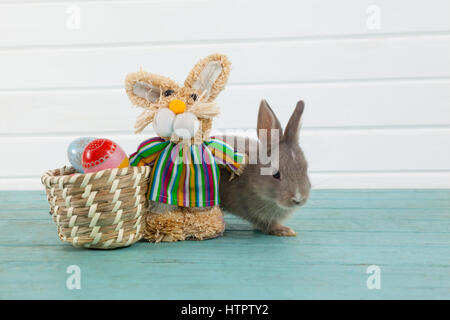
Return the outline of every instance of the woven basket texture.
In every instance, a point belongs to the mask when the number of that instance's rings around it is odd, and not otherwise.
[[[142,238],[144,218],[147,206],[146,194],[148,189],[151,170],[149,166],[131,167],[120,169],[111,169],[85,174],[76,173],[74,168],[69,166],[49,171],[42,176],[41,180],[46,189],[48,201],[50,205],[50,212],[56,225],[59,237],[62,241],[71,243],[74,247],[81,247],[101,249],[110,249],[132,245]]]

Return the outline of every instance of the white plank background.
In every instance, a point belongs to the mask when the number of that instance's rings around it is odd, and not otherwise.
[[[132,135],[134,120],[140,110],[131,106],[123,90],[124,75],[140,68],[165,75],[181,82],[198,59],[210,53],[221,52],[228,55],[233,64],[228,88],[218,98],[223,112],[216,122],[217,130],[234,129],[252,133],[256,124],[256,116],[260,98],[266,98],[285,124],[298,99],[307,102],[300,141],[310,162],[310,172],[315,188],[450,188],[450,0],[415,0],[271,1],[161,0],[135,1],[0,1],[0,189],[41,189],[39,178],[44,171],[66,164],[66,147],[73,138],[86,135],[112,138],[131,154],[140,141],[152,134],[150,130],[140,135]],[[370,29],[366,23],[372,16],[373,5],[380,10],[379,29]],[[74,12],[79,14],[79,28],[72,26]]]

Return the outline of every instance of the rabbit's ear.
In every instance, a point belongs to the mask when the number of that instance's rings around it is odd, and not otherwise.
[[[143,107],[149,107],[160,99],[163,93],[167,90],[175,90],[179,87],[174,81],[169,78],[145,72],[141,70],[127,75],[125,82],[125,86],[127,94],[132,103],[135,105]]]
[[[298,135],[300,124],[301,117],[305,106],[303,101],[298,101],[295,109],[289,120],[284,133],[283,139],[289,142],[296,143],[298,143]]]
[[[213,101],[224,88],[228,80],[231,63],[225,55],[219,54],[212,54],[199,61],[191,71],[185,81],[184,86],[196,90],[208,101]]]
[[[257,126],[257,133],[259,140],[265,141],[263,140],[266,139],[268,146],[271,146],[272,136],[274,134],[278,135],[278,141],[280,141],[282,136],[282,128],[280,122],[273,111],[268,104],[266,100],[262,100],[260,104],[258,115]]]

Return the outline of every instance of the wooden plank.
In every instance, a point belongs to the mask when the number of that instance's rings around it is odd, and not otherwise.
[[[4,263],[21,262],[25,264],[39,264],[46,261],[55,261],[65,253],[65,261],[72,259],[82,261],[86,264],[92,259],[92,265],[97,260],[103,263],[112,259],[134,261],[151,265],[159,263],[168,263],[174,265],[196,265],[221,263],[229,267],[238,263],[232,260],[227,261],[227,256],[233,256],[238,252],[242,255],[253,255],[254,260],[266,264],[274,263],[274,258],[267,254],[282,250],[287,251],[276,255],[280,257],[290,253],[290,257],[283,258],[286,265],[354,265],[358,264],[369,265],[378,260],[383,265],[395,267],[403,265],[433,265],[450,266],[450,259],[447,254],[449,233],[383,232],[324,232],[302,231],[297,237],[287,238],[269,236],[253,230],[227,230],[222,237],[196,245],[189,241],[184,242],[151,244],[143,241],[123,250],[116,250],[121,253],[114,254],[109,251],[92,251],[82,248],[74,248],[69,244],[60,242],[53,222],[45,224],[32,221],[28,223],[29,228],[34,224],[40,229],[26,228],[27,223],[15,221],[11,225],[25,227],[28,233],[23,240],[12,243],[10,233],[0,245],[0,255]],[[7,255],[8,250],[31,251],[27,254]],[[190,255],[189,251],[200,250],[201,252]],[[43,249],[47,251],[45,256],[41,256]],[[420,260],[415,254],[421,254]],[[219,252],[224,253],[221,258]],[[306,259],[302,259],[303,254]]]
[[[301,99],[307,103],[303,119],[303,128],[344,127],[438,126],[450,126],[450,109],[446,101],[450,101],[450,80],[421,80],[419,81],[392,81],[382,82],[303,84],[241,86],[230,85],[217,99],[222,111],[214,124],[215,128],[223,129],[230,128],[247,128],[255,126],[259,103],[262,98],[267,99],[277,114],[282,124],[286,124],[297,101]],[[95,132],[131,132],[137,116],[143,109],[132,107],[123,89],[98,89],[96,90],[62,90],[11,92],[0,93],[0,134],[10,135],[17,134],[35,134],[64,133],[95,134]]]
[[[317,173],[330,171],[341,172],[367,171],[372,172],[391,170],[409,171],[426,170],[450,170],[450,151],[448,147],[450,138],[450,129],[411,129],[409,130],[304,130],[300,136],[300,141],[309,162],[309,171]],[[58,136],[32,137],[33,136],[0,138],[0,148],[5,154],[14,156],[14,163],[12,167],[9,158],[1,158],[0,163],[0,177],[9,177],[16,178],[34,176],[39,176],[49,169],[58,168],[67,163],[66,150],[69,143],[79,135],[59,135]],[[129,135],[106,134],[101,136],[116,141],[129,154],[134,152],[138,144],[150,136],[145,134]],[[26,156],[21,157],[16,155],[23,155],[26,149]],[[33,160],[29,161],[32,154]]]
[[[433,189],[431,190],[312,190],[310,198],[307,204],[301,208],[300,214],[300,218],[315,219],[315,212],[319,212],[322,217],[335,219],[343,217],[345,219],[351,217],[356,218],[360,214],[373,214],[400,215],[404,220],[408,218],[405,214],[410,211],[414,211],[414,215],[409,218],[444,218],[445,220],[450,213],[443,209],[450,208],[450,190],[437,190]],[[47,210],[48,206],[44,189],[42,188],[38,191],[4,191],[0,192],[0,201],[2,205],[0,209],[4,219],[9,216],[13,219],[17,218],[17,214],[26,215],[30,211],[35,211],[37,216],[43,219],[48,219]],[[435,214],[433,210],[438,210]]]
[[[449,213],[443,208],[343,208],[310,208],[307,206],[295,213],[298,224],[302,230],[309,231],[306,227],[310,223],[314,225],[321,223],[324,229],[323,220],[340,222],[354,220],[358,222],[374,215],[380,220],[402,220],[402,223],[413,225],[423,222],[427,223],[432,222],[436,223],[443,222],[445,227],[448,220]],[[0,209],[1,221],[18,220],[36,221],[43,220],[47,222],[52,220],[49,214],[49,207],[44,197],[37,200],[38,204],[29,208],[26,204],[21,208],[17,208],[17,204],[15,205],[8,204]],[[227,230],[253,230],[253,227],[245,221],[226,212]],[[290,225],[291,221],[287,220],[286,224]]]
[[[331,191],[313,191],[312,198],[321,201],[321,210],[310,204],[287,221],[289,225],[300,231],[299,236],[294,238],[271,237],[249,229],[237,217],[225,216],[230,227],[223,237],[209,241],[154,244],[140,243],[122,250],[106,251],[76,249],[61,243],[57,237],[55,227],[43,208],[36,208],[45,203],[43,192],[0,192],[1,204],[14,205],[16,210],[0,212],[0,229],[9,231],[0,233],[0,257],[3,267],[0,273],[0,298],[80,299],[107,298],[133,299],[145,296],[150,299],[219,299],[298,299],[302,298],[359,299],[444,299],[450,297],[450,287],[448,245],[450,237],[448,221],[448,206],[444,209],[440,204],[450,199],[450,190],[399,190],[393,191],[379,190]],[[376,264],[381,268],[381,290],[367,290],[367,266]],[[68,276],[66,270],[72,264],[81,268],[81,290],[68,290],[65,285]],[[421,203],[425,206],[423,210],[415,207]],[[365,209],[375,206],[383,209]],[[348,206],[360,209],[347,210]],[[34,221],[35,214],[41,218]],[[395,206],[403,209],[394,211]]]
[[[366,200],[370,199],[385,200],[387,199],[392,200],[399,200],[420,199],[425,201],[432,200],[447,200],[450,198],[450,194],[449,190],[425,190],[418,188],[411,190],[386,190],[382,189],[376,190],[328,190],[312,191],[311,196],[318,199],[330,199],[339,200],[343,199],[350,200]]]
[[[446,171],[439,171],[421,172],[408,171],[404,172],[373,172],[361,173],[355,172],[333,173],[310,173],[311,182],[314,189],[381,189],[425,189],[423,188],[436,189],[440,188],[445,189],[450,189],[450,172]]]
[[[248,1],[231,0],[225,5],[218,1],[193,0],[189,1],[149,1],[128,2],[114,1],[105,6],[103,2],[90,1],[63,3],[52,2],[19,4],[11,3],[1,5],[0,20],[1,47],[27,46],[121,44],[131,44],[171,42],[237,40],[273,38],[352,36],[395,33],[449,31],[450,25],[447,15],[450,9],[449,3],[444,0],[433,0],[426,3],[419,0],[378,1],[374,3],[369,1],[349,0],[337,2],[329,0],[319,3],[308,1],[281,0],[276,2],[256,0]],[[380,11],[380,28],[369,28],[366,21],[375,14],[368,8],[376,4]],[[167,23],[169,18],[174,23]]]
[[[313,172],[309,174],[312,184],[313,189],[317,190],[338,189],[379,189],[383,188],[392,190],[399,189],[415,189],[419,188],[426,189],[450,189],[450,172],[446,171],[440,171],[438,172],[384,172],[362,173],[353,173],[349,172],[339,173],[317,173]],[[40,175],[36,175],[29,177],[0,177],[0,190],[42,190],[43,187],[40,181]]]
[[[230,84],[294,83],[299,82],[373,79],[436,78],[450,78],[450,35],[435,35],[423,37],[403,37],[375,39],[346,39],[286,41],[246,42],[233,44],[183,45],[169,45],[114,48],[82,48],[15,50],[0,51],[0,70],[9,76],[0,78],[0,90],[6,90],[79,87],[84,88],[100,87],[104,88],[115,87],[122,88],[126,74],[140,69],[171,77],[181,82],[199,58],[214,52],[221,52],[228,55],[233,64],[233,70],[230,77]]]
[[[386,189],[370,190],[358,189],[356,190],[322,190],[318,191],[314,190],[311,191],[311,198],[333,200],[367,200],[372,199],[383,200],[387,199],[392,200],[399,200],[420,199],[424,201],[441,200],[446,200],[450,199],[450,190],[429,190],[425,189],[403,190],[384,190]],[[44,190],[38,191],[19,192],[13,191],[4,191],[0,192],[0,200],[4,203],[14,203],[18,202],[33,203],[42,199],[45,194]]]
[[[108,257],[100,255],[74,254],[73,249],[58,250],[58,257],[50,262],[46,260],[14,263],[6,262],[5,267],[9,270],[8,275],[1,278],[0,296],[10,298],[105,299],[138,299],[144,297],[148,299],[246,299],[357,298],[361,299],[380,298],[448,298],[448,268],[441,266],[418,266],[402,265],[396,266],[382,265],[382,290],[369,291],[366,287],[366,264],[304,265],[301,261],[335,250],[334,248],[320,252],[316,247],[310,254],[299,252],[306,255],[295,264],[285,260],[286,250],[277,253],[275,248],[262,255],[255,255],[255,248],[249,248],[248,252],[237,249],[229,250],[197,250],[202,252],[203,259],[196,263],[179,258],[182,254],[196,249],[191,246],[185,245],[174,251],[175,245],[151,250],[143,244],[124,250],[117,250]],[[67,277],[66,268],[74,264],[80,266],[82,277],[81,290],[67,290],[65,286]],[[56,247],[35,248],[35,253],[55,252]],[[160,256],[166,257],[171,253],[176,259],[164,258],[153,263],[148,260]],[[21,257],[30,250],[23,248],[14,248]],[[220,255],[230,257],[232,261],[223,260]]]
[[[328,238],[327,246],[334,246],[351,245],[355,247],[408,247],[447,248],[450,234],[450,222],[445,220],[406,219],[393,216],[387,217],[383,220],[381,214],[372,220],[373,215],[365,215],[364,217],[341,219],[325,218],[321,219],[302,219],[296,216],[285,223],[294,229],[302,240],[302,244],[313,246],[318,245],[324,238]],[[28,212],[29,219],[1,220],[0,227],[5,230],[9,228],[13,230],[26,230],[19,240],[16,233],[8,233],[2,237],[1,245],[16,246],[40,245],[53,243],[52,236],[58,239],[56,227],[50,215],[46,210],[47,219],[37,219]],[[248,236],[260,233],[250,226],[227,218],[229,226],[227,235],[232,236],[234,232],[245,232]],[[38,230],[46,230],[45,234],[37,238]],[[383,236],[373,244],[373,237]],[[299,215],[308,215],[298,211]],[[320,216],[323,212],[316,212]],[[355,238],[359,239],[356,243]]]
[[[143,296],[162,299],[173,298],[245,298],[316,298],[323,297],[369,298],[374,295],[365,286],[367,265],[376,264],[382,268],[382,289],[376,296],[404,298],[448,296],[448,261],[445,257],[446,249],[429,247],[400,249],[396,247],[347,247],[326,246],[327,238],[322,237],[321,243],[315,246],[284,241],[266,236],[236,232],[222,238],[199,244],[186,243],[162,245],[139,244],[127,249],[110,252],[87,252],[62,245],[23,247],[0,247],[0,253],[7,253],[5,249],[14,250],[16,254],[14,258],[1,255],[9,275],[1,278],[0,297],[31,297],[39,292],[41,298],[51,298],[56,292],[60,298],[93,298],[97,297],[128,298]],[[80,266],[82,274],[82,290],[73,292],[65,289],[66,267],[74,264]],[[264,281],[264,291],[260,285]],[[309,236],[304,234],[303,240]],[[236,291],[238,283],[240,290]]]

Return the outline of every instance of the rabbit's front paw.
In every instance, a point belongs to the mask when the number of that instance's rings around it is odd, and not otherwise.
[[[294,230],[289,227],[284,226],[278,223],[273,223],[269,228],[267,232],[267,234],[278,236],[296,236],[297,234]]]

